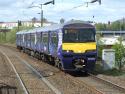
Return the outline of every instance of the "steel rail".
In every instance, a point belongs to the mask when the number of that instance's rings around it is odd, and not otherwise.
[[[53,85],[41,74],[34,68],[33,67],[32,65],[28,64],[28,62],[27,62],[21,58],[17,55],[15,55],[21,62],[22,60],[23,65],[24,64],[35,73],[38,75],[36,76],[40,76],[39,77],[51,90],[56,94],[62,94],[62,92],[60,91]]]
[[[90,77],[91,77],[96,80],[98,80],[106,84],[118,89],[119,90],[125,92],[125,88],[120,86],[116,84],[111,82],[111,81],[106,80],[102,78],[101,78],[89,73]]]
[[[76,83],[80,83],[80,84],[83,83],[84,86],[85,86],[86,89],[89,91],[91,91],[93,93],[94,92],[95,94],[104,94],[102,91],[99,90],[92,86],[80,80],[78,78],[75,78],[73,76],[69,75],[66,76],[73,80],[74,82],[76,82]],[[73,77],[73,78],[72,78]]]
[[[24,60],[19,57],[20,56],[14,55],[19,58],[22,62],[23,63],[26,65],[38,75],[44,82],[48,84],[49,87],[51,85],[52,90],[56,91],[55,90],[57,91],[54,93],[58,94],[62,94],[62,93],[58,91],[59,90],[53,88],[53,86],[49,83],[48,82],[43,76],[40,76],[42,75],[38,72],[37,71],[36,69],[35,69]],[[83,83],[84,85],[85,87],[88,91],[95,92],[95,94],[104,94],[104,93],[98,90],[94,87],[91,86],[86,83],[85,84],[82,80],[81,82],[80,80],[76,78],[72,78],[72,76],[68,75],[66,76],[70,78],[68,79],[72,79],[74,82],[79,83]],[[12,47],[12,46],[7,45],[3,45],[3,46]],[[14,48],[16,48],[15,46]]]
[[[0,50],[1,53],[5,56],[9,63],[12,67],[15,73],[21,84],[24,91],[24,94],[29,94],[29,93],[23,81],[20,76],[16,70],[15,66],[14,66],[9,58],[4,52]]]
[[[59,91],[57,90],[59,89],[57,89],[52,85],[47,81],[49,80],[47,80],[35,69],[24,60],[20,58],[20,57],[16,55],[16,57],[22,61],[22,63],[23,63],[32,70],[34,71],[32,72],[35,72],[40,78],[42,80],[49,86],[47,87],[51,86],[51,88],[56,94],[63,94]],[[86,89],[90,92],[91,90],[92,94],[94,93],[95,94],[104,94],[104,93],[94,87],[93,87],[88,84],[84,82],[79,80],[80,79],[75,78],[71,78],[73,77],[69,75],[66,76],[70,78],[68,79],[72,79],[74,82],[79,83],[83,83]],[[15,47],[10,46],[6,45],[2,45],[5,46],[15,48]],[[56,91],[57,92],[55,92],[55,91]]]

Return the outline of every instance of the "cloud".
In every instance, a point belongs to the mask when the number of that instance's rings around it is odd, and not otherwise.
[[[115,20],[122,18],[125,16],[125,1],[123,0],[102,0],[102,5],[97,4],[99,3],[90,4],[87,8],[85,2],[88,1],[92,1],[90,0],[55,0],[55,5],[50,4],[45,6],[43,4],[44,16],[44,17],[50,20],[55,22],[59,22],[60,19],[63,18],[67,20],[73,19],[90,20],[94,20],[97,22],[106,22],[110,20],[112,21]],[[36,14],[40,12],[40,9],[38,8],[34,8],[30,9],[26,8],[31,5],[37,5],[37,7],[40,3],[44,3],[46,2],[51,0],[48,0],[13,0],[3,0],[5,1],[0,1],[0,21],[16,21],[20,19],[23,20],[31,20],[31,18],[36,17],[40,19],[40,15]],[[77,8],[73,8],[80,5],[83,4],[83,6]],[[93,17],[94,15],[94,19]]]

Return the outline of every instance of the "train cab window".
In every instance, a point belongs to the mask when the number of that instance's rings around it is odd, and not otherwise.
[[[66,43],[70,42],[68,43],[72,42],[70,43],[79,42],[95,42],[95,30],[93,29],[89,29],[85,28],[83,29],[67,29],[63,31],[63,42],[68,42]]]

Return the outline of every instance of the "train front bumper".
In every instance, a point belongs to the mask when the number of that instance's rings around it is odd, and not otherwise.
[[[62,61],[64,70],[73,71],[77,71],[81,70],[86,71],[93,71],[95,65],[96,59],[96,57],[97,53],[95,52],[90,52],[88,53],[63,53],[62,56]]]

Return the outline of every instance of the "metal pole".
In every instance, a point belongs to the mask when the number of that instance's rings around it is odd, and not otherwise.
[[[43,27],[43,13],[42,4],[40,4],[41,6],[41,27]]]
[[[17,31],[19,32],[19,19],[18,21],[17,25],[18,23],[18,29],[17,27],[18,30]]]
[[[125,19],[123,17],[123,32],[125,29],[124,23]]]

